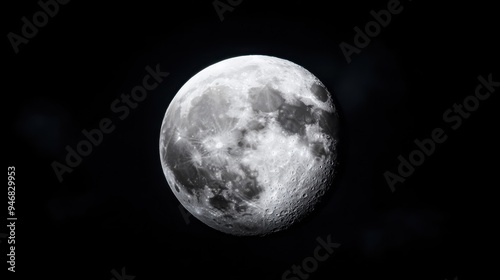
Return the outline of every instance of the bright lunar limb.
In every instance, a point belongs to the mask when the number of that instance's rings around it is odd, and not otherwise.
[[[332,183],[337,162],[338,116],[332,97],[324,85],[311,73],[302,67],[287,60],[264,55],[249,55],[227,59],[203,69],[184,84],[173,99],[166,112],[160,132],[160,154],[162,167],[167,181],[176,197],[191,214],[209,226],[223,232],[236,235],[264,235],[285,229],[303,218],[312,211]]]

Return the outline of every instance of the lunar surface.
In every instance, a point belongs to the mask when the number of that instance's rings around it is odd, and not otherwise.
[[[302,67],[289,61],[270,56],[250,55],[227,59],[203,69],[184,84],[173,99],[167,110],[162,124],[160,136],[160,154],[162,167],[167,181],[178,200],[192,215],[216,230],[235,235],[264,235],[286,229],[303,218],[311,212],[331,185],[337,161],[338,117],[332,97],[324,85],[311,73]]]

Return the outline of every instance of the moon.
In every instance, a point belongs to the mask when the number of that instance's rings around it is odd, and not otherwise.
[[[204,69],[187,81],[176,94],[167,109],[161,126],[159,146],[161,164],[167,182],[177,199],[193,216],[212,228],[228,234],[243,236],[266,235],[286,229],[309,215],[332,184],[337,164],[337,153],[339,118],[332,96],[323,84],[311,73],[302,67],[285,59],[261,55],[246,55],[223,60]]]

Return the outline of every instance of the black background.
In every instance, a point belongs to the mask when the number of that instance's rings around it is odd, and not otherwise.
[[[442,113],[474,92],[480,75],[498,80],[498,14],[492,5],[477,1],[440,4],[430,1],[402,1],[403,10],[348,64],[339,47],[340,42],[353,43],[355,25],[362,28],[371,20],[370,10],[386,9],[388,1],[263,1],[245,0],[220,20],[211,1],[121,1],[111,2],[74,0],[60,7],[58,14],[16,53],[5,36],[3,103],[6,109],[4,147],[7,157],[6,166],[16,166],[16,276],[34,275],[54,279],[113,279],[112,270],[121,271],[122,267],[137,279],[281,279],[283,272],[313,254],[317,236],[342,244],[308,279],[449,279],[482,278],[494,265],[488,254],[496,212],[494,191],[498,186],[498,155],[493,150],[498,142],[498,98],[494,92],[455,132],[443,120]],[[159,132],[164,113],[177,90],[198,71],[220,60],[246,54],[272,55],[295,62],[315,74],[334,95],[342,118],[341,160],[336,183],[316,212],[302,223],[284,232],[265,237],[242,238],[219,233],[193,218],[186,224],[161,169],[158,150]],[[435,127],[444,128],[449,138],[403,183],[397,183],[395,193],[391,191],[383,175],[386,170],[396,172],[400,154],[406,157],[415,147],[412,140],[428,138]],[[51,167],[53,161],[64,163],[66,145],[73,147],[84,138],[80,130],[97,128],[102,118],[111,118],[116,128],[60,183]],[[123,121],[109,109],[112,102],[142,82],[146,65],[156,66],[171,74]],[[23,15],[29,18],[40,9],[36,1],[4,2],[5,35],[10,31],[20,35]],[[4,238],[1,244],[2,261],[7,251]],[[2,271],[8,267],[3,260]]]

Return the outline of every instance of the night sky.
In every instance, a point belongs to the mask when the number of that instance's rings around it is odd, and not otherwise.
[[[496,267],[487,252],[492,252],[493,229],[497,222],[498,152],[498,95],[500,83],[497,11],[491,4],[456,2],[441,5],[431,1],[319,1],[256,1],[252,0],[162,1],[71,1],[61,5],[46,18],[46,25],[30,31],[22,17],[33,23],[33,15],[43,9],[35,0],[4,3],[4,88],[6,167],[15,165],[16,273],[7,271],[8,238],[0,234],[2,267],[9,279],[27,279],[28,275],[58,279],[192,279],[457,279],[481,279]],[[236,237],[219,232],[182,212],[161,170],[158,145],[161,122],[168,106],[179,88],[198,71],[226,58],[251,54],[271,55],[297,63],[317,76],[333,95],[341,118],[339,165],[335,182],[315,212],[302,222],[285,231],[265,237]],[[89,132],[104,128],[101,139],[86,155],[67,166],[68,147],[74,151]],[[129,95],[134,87],[142,85],[145,76],[156,68],[165,73],[140,101],[128,104],[121,95]],[[403,167],[406,177],[399,174],[400,161],[420,153],[416,141],[428,143],[435,137],[434,147],[413,170]],[[380,10],[394,11],[384,26],[371,24],[372,37],[358,38],[357,27],[363,32]],[[339,244],[323,261],[313,261],[319,238]],[[59,177],[54,170],[55,162],[68,167]],[[6,188],[2,212],[8,214]],[[339,45],[348,45],[351,52],[346,56]],[[394,175],[392,184],[386,181],[387,171]],[[293,265],[301,267],[302,275],[293,272]],[[231,8],[219,15],[214,3],[221,9]],[[0,232],[10,234],[5,226]]]

